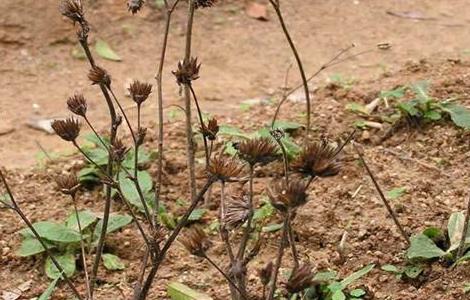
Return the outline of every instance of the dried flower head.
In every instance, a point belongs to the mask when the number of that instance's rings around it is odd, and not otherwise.
[[[114,161],[120,162],[124,160],[129,149],[123,143],[121,139],[117,138],[116,138],[113,145],[111,147],[111,155]]]
[[[208,140],[213,141],[215,140],[219,129],[218,123],[216,118],[211,118],[210,120],[209,118],[207,125],[204,124],[204,125],[200,127],[200,130],[201,132]]]
[[[194,1],[195,7],[196,9],[201,8],[205,8],[213,6],[217,1],[218,0],[196,0]]]
[[[176,71],[172,71],[173,75],[176,77],[178,85],[182,85],[191,84],[192,80],[197,80],[199,77],[199,72],[201,64],[198,64],[197,59],[198,58],[190,58],[189,60],[185,59],[181,62],[181,60],[178,64],[178,67]]]
[[[60,5],[59,8],[60,11],[63,16],[67,17],[74,22],[82,23],[85,19],[84,18],[84,13],[82,5],[80,0],[63,0]]]
[[[88,74],[88,78],[92,83],[93,84],[103,84],[106,86],[110,86],[111,84],[111,78],[109,74],[108,74],[106,70],[98,66],[94,66],[89,72]]]
[[[313,279],[314,275],[312,271],[312,267],[308,264],[304,264],[298,268],[294,269],[286,284],[286,288],[289,293],[296,293],[300,292],[313,285]]]
[[[80,184],[76,175],[71,173],[64,175],[60,175],[55,178],[56,183],[61,192],[67,195],[74,195],[78,189],[80,185]]]
[[[302,151],[297,158],[291,165],[292,169],[296,172],[314,177],[318,176],[323,177],[333,176],[339,173],[342,165],[336,160],[337,156],[338,148],[329,143],[326,139],[321,141],[314,142],[306,146]]]
[[[130,86],[128,89],[133,100],[137,105],[140,105],[148,98],[152,91],[152,85],[148,83],[143,83],[137,80],[135,80]]]
[[[147,128],[143,127],[140,127],[138,130],[137,134],[137,138],[136,142],[138,146],[142,145],[145,139],[147,132]]]
[[[308,196],[306,192],[306,186],[301,180],[291,179],[288,184],[283,180],[278,181],[272,184],[268,188],[267,193],[273,206],[281,212],[285,212],[289,209],[294,209],[305,204],[308,200]]]
[[[208,169],[209,174],[213,176],[218,180],[222,181],[226,181],[230,179],[238,176],[241,172],[244,166],[240,164],[235,159],[224,156],[220,154],[213,157],[210,162]]]
[[[273,142],[271,138],[267,137],[261,137],[243,141],[236,146],[237,149],[241,158],[246,161],[252,166],[258,163],[264,165],[276,160],[279,158],[278,151],[278,146]]]
[[[78,120],[71,117],[69,118],[64,119],[66,120],[54,120],[51,125],[56,134],[66,141],[74,142],[79,135],[81,126]]]
[[[248,217],[249,213],[249,209],[250,207],[248,201],[248,196],[244,192],[240,192],[230,196],[227,201],[225,215],[224,214],[225,227],[230,230],[237,228],[244,224]]]
[[[76,94],[73,96],[68,98],[67,101],[67,105],[69,110],[73,113],[80,116],[85,117],[87,110],[87,102],[83,95],[81,94]]]
[[[206,256],[205,252],[209,249],[210,245],[211,245],[206,234],[201,228],[197,226],[193,226],[180,236],[179,240],[182,245],[193,255],[201,257],[205,257]]]
[[[128,7],[128,11],[131,11],[133,15],[134,14],[137,13],[142,7],[145,2],[144,0],[129,0],[127,5]]]
[[[258,270],[258,275],[263,285],[264,286],[268,285],[271,279],[271,277],[273,269],[273,263],[271,262],[269,262],[262,268]]]

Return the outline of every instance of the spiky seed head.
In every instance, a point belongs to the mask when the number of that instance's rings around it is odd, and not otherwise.
[[[139,146],[143,144],[147,133],[147,128],[143,127],[140,127],[137,133],[137,141],[136,141]]]
[[[333,176],[339,173],[341,166],[337,159],[338,149],[326,140],[311,143],[305,147],[291,165],[291,167],[295,172],[314,177],[324,177]]]
[[[196,9],[201,8],[206,8],[211,7],[218,1],[216,0],[196,0],[194,1],[195,7]]]
[[[135,80],[130,86],[128,90],[129,90],[131,97],[133,100],[137,105],[141,105],[148,98],[152,91],[152,85],[148,83],[143,83],[137,80]]]
[[[51,125],[56,134],[60,136],[63,140],[71,142],[75,141],[76,139],[79,135],[81,126],[78,120],[73,118],[74,117],[70,117],[63,120],[54,120]]]
[[[239,164],[238,161],[233,158],[229,158],[220,154],[214,156],[211,160],[208,169],[209,174],[218,180],[222,181],[224,182],[236,177],[240,174],[243,169],[243,165]]]
[[[219,128],[218,123],[216,118],[211,118],[210,120],[209,118],[207,125],[204,124],[204,125],[200,127],[200,130],[203,135],[209,140],[212,141],[216,140],[217,132],[218,134]]]
[[[268,285],[271,279],[271,277],[273,269],[273,264],[271,261],[268,263],[262,268],[258,270],[258,275],[263,285],[264,286]]]
[[[272,139],[268,137],[260,137],[252,139],[243,141],[236,146],[237,149],[241,158],[246,161],[253,166],[258,163],[259,164],[264,165],[276,160],[279,158],[278,150],[278,146],[274,143]]]
[[[129,150],[129,148],[124,145],[121,139],[117,138],[114,140],[114,144],[111,147],[111,155],[114,161],[118,162],[122,162],[125,158]]]
[[[63,175],[64,174],[60,175],[55,178],[56,183],[61,192],[67,195],[75,195],[75,194],[78,189],[80,185],[80,184],[76,175],[71,173]]]
[[[84,117],[86,116],[87,108],[87,102],[85,98],[82,94],[75,94],[75,95],[68,98],[67,101],[67,105],[69,110],[73,113],[80,116]]]
[[[83,7],[80,0],[62,0],[59,6],[59,9],[62,15],[68,18],[74,22],[75,23],[76,22],[80,23],[84,22],[84,14]]]
[[[145,2],[144,0],[129,0],[127,5],[128,7],[128,11],[131,11],[133,15],[134,14],[137,13],[142,7]]]
[[[93,84],[103,84],[106,86],[110,86],[111,84],[111,78],[107,71],[101,67],[97,66],[93,66],[90,70],[88,74],[88,78],[92,83]]]
[[[205,232],[201,228],[197,226],[193,226],[180,236],[179,240],[182,245],[193,255],[200,257],[205,257],[207,251],[211,245],[211,244]]]
[[[178,85],[187,85],[191,84],[191,82],[198,79],[199,77],[199,72],[201,64],[198,64],[197,58],[195,58],[191,57],[188,61],[188,59],[183,59],[185,60],[178,62],[178,66],[176,71],[172,71],[173,74],[176,78]]]
[[[250,208],[248,201],[248,196],[244,192],[240,192],[230,196],[227,201],[225,215],[224,214],[225,227],[230,230],[237,228],[244,224],[247,219],[248,219]]]
[[[298,268],[293,270],[286,285],[287,291],[292,294],[300,292],[313,285],[313,279],[314,275],[312,271],[312,267],[308,264],[304,264]]]
[[[295,209],[303,205],[307,202],[308,198],[306,191],[306,186],[301,180],[295,179],[291,179],[288,184],[283,180],[275,182],[268,187],[267,192],[269,198],[273,206],[281,212],[286,212],[290,209]]]

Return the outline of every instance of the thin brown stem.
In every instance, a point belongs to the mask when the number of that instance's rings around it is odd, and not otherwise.
[[[356,144],[353,141],[353,145],[359,157],[360,161],[363,165],[372,181],[377,191],[387,210],[389,214],[392,218],[400,233],[406,241],[408,245],[410,244],[410,240],[408,235],[400,223],[397,216],[396,215],[385,196],[376,179],[368,165],[365,160],[363,154],[359,149]]]
[[[288,214],[284,216],[283,228],[282,230],[280,243],[275,263],[271,277],[272,281],[270,286],[268,290],[268,296],[267,300],[273,300],[277,284],[277,279],[279,271],[281,265],[285,247],[287,242],[287,239],[290,215]]]
[[[295,240],[294,234],[292,226],[292,219],[289,219],[288,226],[288,239],[292,254],[292,255],[294,262],[294,270],[298,269],[300,262]]]
[[[464,226],[462,230],[462,234],[461,239],[459,245],[458,251],[457,252],[456,261],[461,258],[464,254],[465,250],[466,238],[468,232],[468,228],[470,219],[470,195],[469,198],[467,202],[467,206],[465,214],[465,217]]]
[[[239,249],[237,255],[237,260],[239,261],[243,261],[244,259],[245,252],[250,236],[252,229],[252,221],[254,213],[253,200],[253,196],[254,192],[253,188],[254,172],[254,166],[250,164],[249,183],[249,189],[248,206],[249,214],[248,212],[247,222],[244,233],[241,240]]]
[[[230,242],[228,231],[225,226],[225,221],[226,223],[225,216],[226,212],[225,193],[225,182],[221,182],[221,192],[220,213],[220,218],[219,216],[220,224],[220,232],[221,238],[224,242],[225,244],[225,248],[229,257],[231,263],[233,264],[235,260],[234,254]]]
[[[89,127],[93,132],[103,146],[108,152],[108,154],[110,150],[108,146],[104,141],[100,135],[98,133],[94,127],[86,116],[84,116],[84,119],[87,124]]]
[[[205,128],[205,125],[203,119],[202,112],[200,108],[199,103],[197,98],[193,86],[192,88],[192,84],[189,84],[189,86],[190,90],[195,102],[199,119],[201,128]],[[209,154],[209,150],[207,141],[207,137],[203,134],[202,133],[204,146],[206,163],[206,169],[209,165],[209,161],[210,157]]]

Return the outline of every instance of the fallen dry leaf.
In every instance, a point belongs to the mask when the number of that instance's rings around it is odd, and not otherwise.
[[[268,21],[268,17],[267,6],[265,5],[254,2],[252,2],[247,5],[246,10],[246,14],[250,17],[259,20],[264,21]]]

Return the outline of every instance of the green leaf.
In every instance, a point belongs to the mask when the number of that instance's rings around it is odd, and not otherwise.
[[[280,223],[278,224],[271,224],[263,227],[261,231],[266,233],[271,232],[275,232],[281,229],[282,229],[283,225],[284,224]]]
[[[304,126],[300,124],[295,122],[285,121],[276,121],[273,127],[277,129],[281,129],[288,132],[290,131],[294,131],[298,129],[303,127]],[[271,125],[270,123],[269,126]]]
[[[92,160],[98,165],[100,166],[104,166],[108,164],[108,151],[102,148],[84,148],[83,150],[87,155]]]
[[[66,243],[79,242],[81,239],[79,232],[66,227],[65,225],[51,222],[47,221],[38,222],[33,224],[33,226],[38,233],[40,237],[44,238],[50,241],[61,242]],[[33,234],[29,228],[25,228],[20,231],[21,235],[25,237],[33,237]]]
[[[218,134],[221,135],[223,135],[231,137],[236,137],[248,139],[250,138],[250,135],[247,134],[242,132],[241,130],[233,126],[227,125],[220,125]]]
[[[335,300],[346,300],[346,295],[340,290],[335,291],[332,295],[332,298],[330,299]]]
[[[470,283],[464,283],[463,291],[465,295],[466,294],[469,292],[470,292]]]
[[[80,170],[77,175],[80,182],[99,182],[99,171],[96,167],[91,165],[90,167],[86,167]]]
[[[51,282],[45,291],[41,294],[37,300],[47,300],[51,297],[54,290],[59,280],[59,278],[56,278]]]
[[[459,259],[457,260],[455,264],[458,265],[459,265],[464,262],[468,260],[470,260],[470,251],[469,251],[464,254],[466,255],[464,255]]]
[[[449,219],[447,229],[448,227],[448,233],[450,244],[450,248],[446,251],[448,252],[452,251],[458,248],[461,240],[464,225],[465,219],[465,215],[461,212],[455,212],[453,213],[452,213]]]
[[[275,209],[271,204],[269,201],[265,200],[263,205],[259,208],[255,210],[253,217],[253,220],[256,221],[262,221],[272,216],[275,210]]]
[[[316,273],[313,279],[314,281],[327,282],[336,279],[337,273],[334,271],[327,271],[325,272],[320,272]]]
[[[411,88],[416,95],[419,100],[423,102],[428,101],[429,99],[428,92],[430,84],[430,82],[428,81],[420,81],[411,85]]]
[[[118,256],[112,254],[106,253],[102,255],[102,257],[103,263],[106,269],[111,270],[121,270],[125,269],[125,265],[124,264]]]
[[[177,282],[172,282],[168,284],[167,289],[167,293],[171,300],[214,300],[209,296],[207,295],[194,290],[187,286],[181,283]]]
[[[131,149],[126,155],[126,156],[122,164],[126,169],[134,171],[135,157],[135,149]],[[143,148],[139,148],[138,155],[138,165],[141,165],[149,162],[150,160],[150,156],[148,152],[144,149]]]
[[[107,234],[111,233],[127,225],[132,222],[132,217],[128,215],[110,215],[107,230],[106,229]],[[95,237],[99,237],[101,233],[102,225],[103,220],[100,220],[96,225],[94,233]]]
[[[427,227],[422,233],[431,239],[437,238],[438,237],[443,236],[442,230],[436,227]]]
[[[437,121],[441,119],[442,117],[441,113],[439,111],[433,110],[429,110],[424,113],[424,118],[425,118],[432,121]]]
[[[119,176],[119,181],[122,192],[125,198],[133,205],[137,207],[140,211],[144,211],[144,207],[140,198],[135,184],[133,180],[129,179],[126,172],[122,171]],[[153,205],[152,196],[149,194],[152,189],[153,185],[152,179],[148,171],[139,171],[137,176],[139,183],[141,189],[148,206],[152,207]]]
[[[365,115],[369,115],[369,111],[366,106],[358,103],[353,102],[346,104],[346,110],[351,111],[351,112]]]
[[[406,193],[406,188],[404,187],[398,187],[386,192],[386,197],[391,200],[396,199],[400,197],[405,193]]]
[[[85,140],[91,143],[96,147],[106,150],[108,149],[103,145],[102,140],[107,147],[111,146],[110,145],[110,142],[108,138],[103,136],[100,136],[100,138],[95,134],[93,133],[89,133],[84,136]],[[101,140],[99,139],[101,138]]]
[[[109,44],[104,41],[98,38],[95,45],[95,49],[98,55],[105,59],[107,59],[113,61],[120,61],[122,60],[120,56],[109,46]]]
[[[207,209],[199,208],[200,209],[195,209],[190,215],[188,219],[188,221],[197,221],[201,220],[203,216],[207,213]]]
[[[466,108],[460,105],[449,103],[442,105],[442,107],[445,111],[449,113],[452,120],[456,126],[466,129],[470,129],[470,111]]]
[[[355,289],[350,292],[350,294],[353,298],[354,297],[358,298],[365,295],[367,293],[364,290],[359,288],[360,289]]]
[[[364,276],[372,270],[375,266],[375,264],[370,264],[365,267],[357,271],[345,278],[340,282],[342,286],[342,289],[346,288],[347,286]]]
[[[415,105],[411,102],[402,102],[397,105],[397,107],[411,116],[415,116],[419,115],[419,111],[416,109]]]
[[[69,277],[70,277],[74,274],[76,267],[74,254],[70,253],[66,253],[68,254],[54,256],[57,261],[64,271],[65,275]],[[45,264],[45,270],[46,274],[50,279],[54,279],[61,278],[61,274],[52,261],[50,257],[47,257]]]
[[[37,239],[29,237],[26,237],[22,242],[20,247],[17,252],[16,252],[18,256],[25,257],[35,255],[44,252],[45,250],[41,243]],[[55,245],[48,241],[43,239],[43,241],[49,250],[50,249],[55,247]]]
[[[12,203],[11,198],[9,194],[3,194],[1,195],[0,196],[0,203],[2,203],[2,202],[7,204],[8,205],[12,205]]]
[[[441,249],[436,246],[433,241],[423,234],[419,234],[411,237],[411,244],[406,254],[408,258],[412,260],[415,259],[430,259],[440,257],[445,255],[446,253]]]
[[[414,279],[418,277],[423,271],[424,270],[420,267],[416,266],[407,266],[404,271],[404,274],[409,278]]]
[[[79,211],[78,214],[78,218],[80,222],[80,226],[82,230],[83,231],[89,227],[91,225],[98,219],[96,215],[88,210],[83,210],[85,211]],[[66,220],[65,222],[65,226],[78,232],[79,228],[77,219],[76,214],[75,212],[72,212]]]
[[[395,266],[390,264],[386,264],[386,265],[381,266],[381,269],[384,271],[393,273],[398,274],[402,272]]]
[[[394,99],[402,98],[404,95],[405,91],[405,87],[401,86],[403,87],[399,87],[393,90],[383,91],[380,92],[380,98],[389,98],[387,99],[396,98]]]
[[[225,154],[229,155],[231,156],[235,156],[238,152],[236,148],[235,150],[234,143],[230,141],[226,143],[225,142],[224,153]]]

